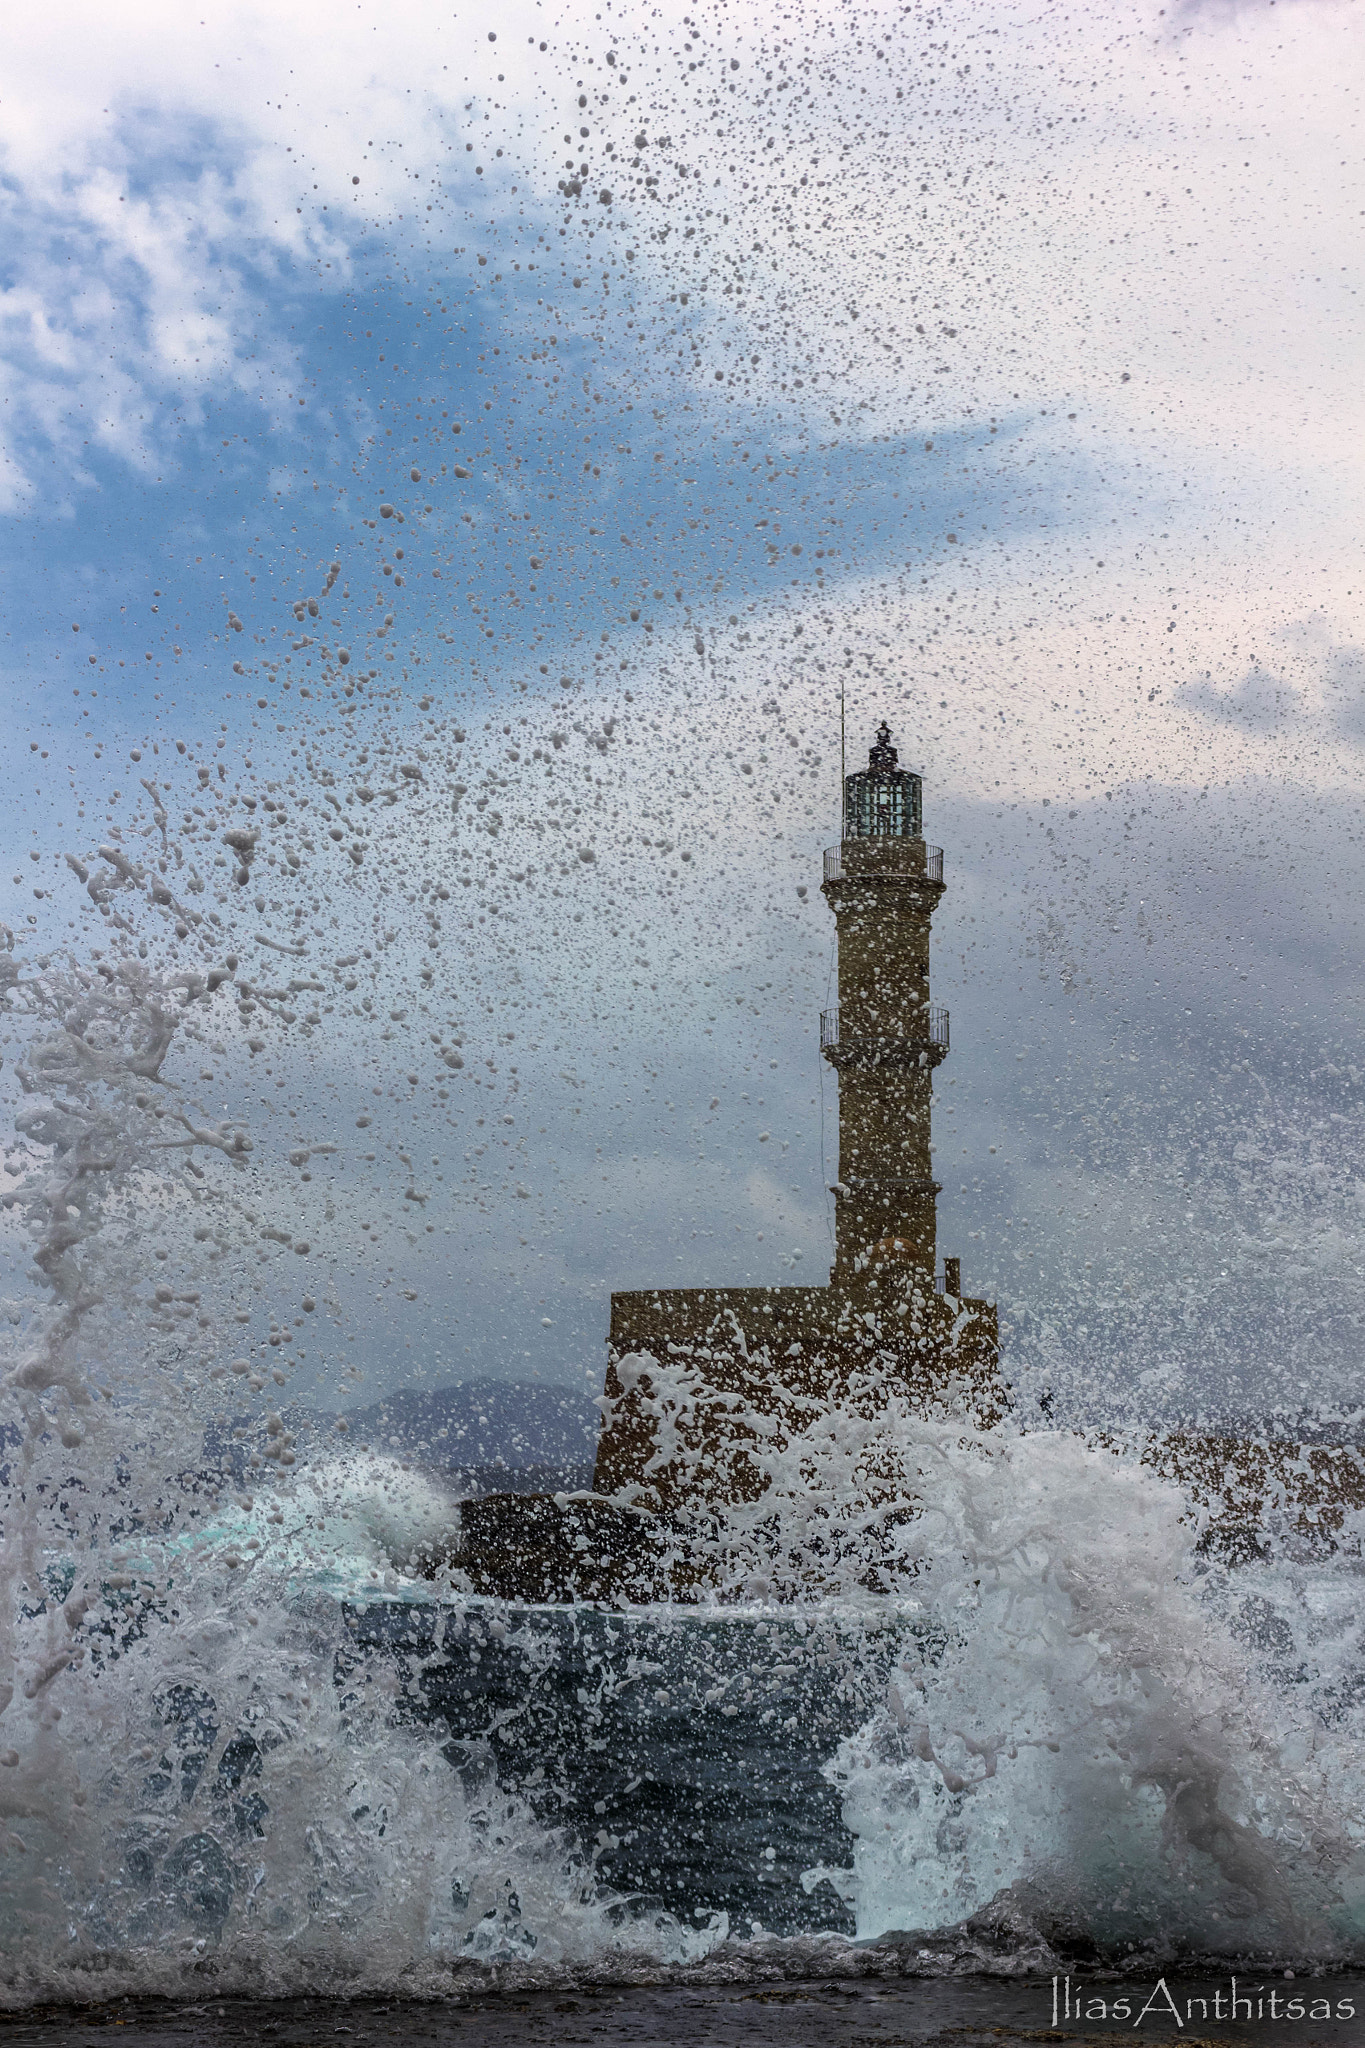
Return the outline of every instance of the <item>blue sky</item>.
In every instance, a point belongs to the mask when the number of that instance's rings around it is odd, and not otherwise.
[[[71,877],[109,831],[143,843],[153,780],[211,918],[192,943],[248,957],[259,987],[283,945],[311,948],[321,1013],[250,1053],[248,1020],[218,1027],[213,1090],[258,1131],[252,1214],[310,1213],[332,1321],[317,1386],[332,1395],[453,1367],[593,1380],[613,1284],[823,1276],[835,1100],[810,1038],[830,970],[818,853],[836,830],[840,692],[855,753],[883,713],[926,780],[927,834],[950,849],[934,972],[956,1021],[941,1113],[963,1176],[944,1174],[943,1228],[1016,1331],[1022,1380],[1131,1385],[1136,1356],[1179,1385],[1206,1314],[1247,1387],[1276,1384],[1277,1356],[1247,1357],[1265,1310],[1238,1259],[1299,1300],[1355,1290],[1362,1226],[1349,1157],[1360,1109],[1341,1063],[1355,1005],[1352,812],[1360,776],[1356,184],[1346,142],[1358,27],[1345,11],[1306,3],[1291,11],[1103,9],[1038,21],[1017,10],[701,13],[503,11],[497,26],[421,8],[340,23],[312,8],[133,9],[118,30],[77,4],[22,28],[3,154],[3,671],[16,787],[3,914],[30,946],[89,948],[95,909]],[[1288,1091],[1274,1154],[1308,1206],[1272,1228],[1247,1060]],[[280,820],[294,851],[238,889],[202,789],[255,829]],[[255,1344],[294,1282],[268,1238],[243,1281]],[[1300,896],[1298,845],[1330,845],[1335,912]],[[1123,1080],[1100,1145],[1078,1104]],[[291,1169],[302,1125],[339,1148]],[[1192,1308],[1155,1304],[1177,1259]],[[1322,1172],[1292,1164],[1322,1122]],[[1347,1373],[1354,1339],[1334,1322],[1329,1349]],[[420,1188],[413,1133],[435,1134]]]
[[[448,684],[505,668],[583,667],[585,640],[609,612],[628,656],[648,653],[652,633],[672,619],[720,635],[783,604],[803,608],[858,576],[901,581],[945,566],[952,548],[1015,542],[1043,530],[1079,534],[1098,484],[1086,450],[1046,450],[1056,474],[1048,491],[1024,474],[1036,459],[1041,423],[1020,412],[932,431],[877,434],[851,443],[834,424],[700,388],[679,394],[664,375],[612,357],[605,338],[539,313],[510,292],[486,304],[478,278],[396,285],[387,275],[274,301],[275,344],[294,355],[287,375],[273,362],[214,398],[148,397],[140,417],[148,452],[136,464],[85,439],[60,485],[18,515],[4,576],[12,680],[49,693],[80,669],[118,678],[115,716],[133,726],[154,682],[178,673],[181,700],[222,702],[215,639],[223,603],[247,611],[262,575],[276,596],[314,595],[317,569],[341,554],[347,578],[388,540],[407,545],[403,628],[439,646]],[[378,523],[386,502],[412,531]],[[77,406],[64,421],[73,438],[82,426]]]

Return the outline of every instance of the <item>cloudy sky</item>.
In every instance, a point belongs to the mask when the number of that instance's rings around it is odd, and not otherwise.
[[[1093,1415],[1356,1404],[1365,1252],[1360,797],[1365,701],[1361,607],[1360,14],[1344,5],[565,8],[172,7],[59,4],[12,26],[3,59],[0,498],[10,805],[5,916],[26,959],[83,962],[145,942],[151,969],[239,964],[167,1063],[182,1102],[251,1130],[250,1166],[205,1181],[218,1263],[207,1277],[172,1188],[136,1187],[141,1235],[119,1239],[134,1295],[155,1255],[201,1303],[204,1359],[289,1332],[298,1390],[334,1400],[479,1372],[596,1386],[612,1287],[825,1278],[838,1122],[815,1030],[833,964],[818,860],[837,832],[841,698],[854,754],[883,714],[925,783],[926,835],[947,850],[934,970],[955,1047],[939,1078],[940,1243],[1000,1305],[1022,1401]],[[101,844],[132,864],[121,936],[98,904]],[[101,1338],[117,1374],[152,1340],[133,1308]],[[10,1218],[11,1296],[23,1296],[23,1233]]]

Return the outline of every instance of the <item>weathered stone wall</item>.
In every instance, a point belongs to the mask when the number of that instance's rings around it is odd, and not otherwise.
[[[1181,1486],[1208,1516],[1207,1546],[1237,1562],[1260,1548],[1262,1536],[1274,1526],[1293,1530],[1317,1549],[1333,1549],[1345,1538],[1347,1517],[1365,1507],[1365,1448],[1349,1444],[1300,1444],[1274,1439],[1235,1438],[1183,1431],[1153,1439],[1142,1461]]]
[[[995,1305],[939,1296],[909,1273],[891,1273],[876,1287],[649,1290],[613,1295],[602,1430],[594,1490],[667,1513],[691,1506],[755,1500],[765,1484],[757,1446],[770,1445],[789,1427],[802,1427],[821,1409],[845,1400],[856,1380],[861,1400],[876,1399],[878,1387],[908,1396],[926,1412],[958,1415],[972,1427],[989,1428],[1004,1415],[1009,1399],[999,1371]]]

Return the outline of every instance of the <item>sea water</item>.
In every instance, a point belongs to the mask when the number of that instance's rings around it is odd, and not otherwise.
[[[843,1582],[807,1599],[634,1609],[521,1607],[461,1593],[457,1560],[438,1582],[411,1571],[413,1551],[448,1536],[459,1507],[430,1479],[367,1452],[321,1457],[272,1494],[223,1492],[191,1521],[167,1495],[139,1515],[46,1437],[9,1452],[10,1631],[16,1687],[4,1718],[6,1984],[11,2000],[212,1984],[224,1991],[380,1991],[734,1968],[782,1943],[800,1968],[835,1969],[857,1943],[907,1933],[921,1954],[1038,1966],[1051,1955],[1269,1957],[1302,1965],[1360,1958],[1365,1878],[1359,1809],[1362,1665],[1355,1556],[1310,1554],[1292,1537],[1234,1568],[1199,1550],[1199,1524],[1177,1490],[1130,1460],[1065,1432],[984,1437],[908,1414],[889,1403],[880,1450],[921,1512],[899,1528],[900,1564],[889,1594],[860,1586],[847,1548]],[[784,1445],[768,1505],[788,1557],[844,1477],[846,1503],[866,1481],[867,1431],[832,1416],[816,1442]],[[742,1531],[730,1551],[752,1583],[758,1536]],[[114,1405],[102,1419],[111,1456],[128,1418]]]

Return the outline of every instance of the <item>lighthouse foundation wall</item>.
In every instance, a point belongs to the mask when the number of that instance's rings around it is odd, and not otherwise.
[[[901,1394],[924,1412],[950,1414],[984,1429],[1001,1420],[1009,1399],[999,1371],[997,1317],[993,1303],[939,1295],[910,1273],[856,1289],[831,1287],[652,1290],[614,1294],[594,1492],[662,1512],[759,1499],[767,1485],[765,1458],[835,1405],[860,1398],[881,1406],[889,1394]]]

